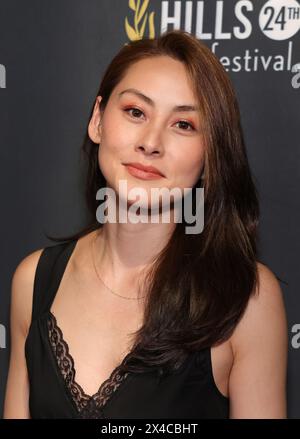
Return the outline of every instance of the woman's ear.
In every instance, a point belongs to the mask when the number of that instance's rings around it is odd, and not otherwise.
[[[102,99],[102,97],[101,96],[97,96],[94,107],[92,116],[89,123],[88,128],[88,134],[90,138],[94,143],[99,144],[101,141],[101,130],[102,132],[101,121],[100,103]]]

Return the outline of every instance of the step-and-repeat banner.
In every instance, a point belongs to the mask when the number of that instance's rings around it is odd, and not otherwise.
[[[280,278],[287,311],[289,328],[288,393],[288,415],[292,418],[300,418],[300,244],[299,235],[300,213],[300,151],[299,136],[300,114],[300,3],[295,0],[225,0],[184,1],[135,0],[1,0],[0,9],[0,156],[1,226],[0,335],[0,409],[2,414],[10,350],[9,316],[11,279],[17,265],[28,253],[53,243],[45,238],[44,232],[60,235],[75,232],[83,223],[84,201],[82,187],[80,151],[88,119],[104,69],[123,44],[136,38],[155,37],[169,29],[184,29],[203,41],[219,58],[233,81],[239,101],[249,160],[259,192],[261,207],[260,232],[260,258]]]

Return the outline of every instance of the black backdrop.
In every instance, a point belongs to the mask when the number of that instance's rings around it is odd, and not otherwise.
[[[149,1],[139,24],[133,19],[145,1],[109,0],[0,0],[0,139],[1,243],[0,250],[1,268],[0,291],[0,408],[2,412],[10,349],[9,316],[11,277],[19,261],[31,252],[51,243],[44,235],[44,231],[55,234],[71,233],[84,223],[83,185],[79,151],[84,137],[89,115],[104,69],[121,46],[134,37],[156,36],[166,29],[179,28],[184,29],[203,39],[222,61],[234,83],[240,104],[243,124],[250,163],[259,192],[261,205],[260,236],[261,259],[281,278],[289,325],[288,412],[290,418],[300,418],[300,352],[299,241],[300,207],[298,190],[300,182],[299,121],[300,85],[300,5],[296,0],[244,1],[167,1],[155,0]],[[144,19],[145,23],[144,33],[140,32]]]

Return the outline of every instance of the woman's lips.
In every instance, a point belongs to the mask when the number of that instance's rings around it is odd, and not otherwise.
[[[135,167],[131,165],[125,165],[129,173],[135,177],[145,180],[151,180],[164,178],[164,177],[160,175],[155,173],[142,170]]]

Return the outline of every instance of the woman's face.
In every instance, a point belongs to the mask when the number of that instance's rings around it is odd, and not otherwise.
[[[102,117],[99,110],[99,104],[102,96],[97,97],[92,117],[88,129],[89,136],[94,143],[100,143],[98,159],[99,165],[109,187],[113,189],[119,195],[119,180],[126,180],[128,192],[133,188],[142,188],[146,190],[148,200],[151,200],[151,188],[180,188],[182,193],[184,188],[192,188],[198,180],[201,174],[204,162],[203,135],[201,129],[201,119],[199,110],[186,109],[182,106],[199,106],[190,84],[185,67],[182,63],[167,56],[161,56],[138,61],[129,68],[125,76],[112,92]],[[142,179],[132,174],[126,164],[135,162],[156,168],[165,176],[162,178]],[[178,106],[183,108],[173,109]]]

